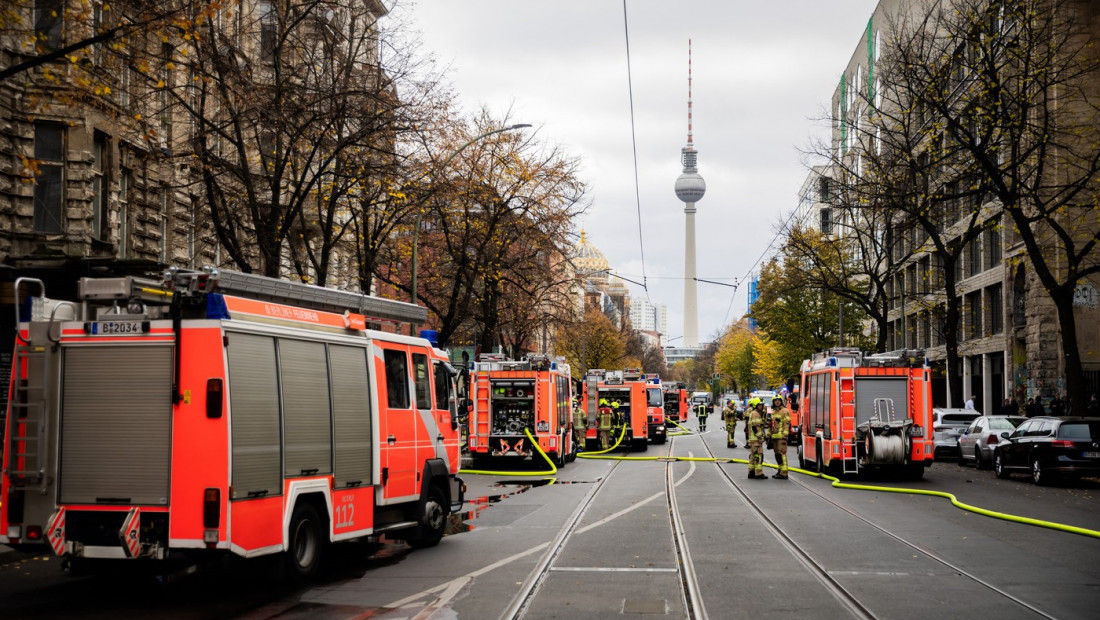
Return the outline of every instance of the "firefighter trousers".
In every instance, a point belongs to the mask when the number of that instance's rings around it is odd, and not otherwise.
[[[763,476],[763,442],[759,440],[749,440],[748,445],[750,451],[749,466],[749,472],[759,476]]]
[[[788,477],[789,467],[786,454],[788,441],[785,437],[772,440],[774,454],[776,462],[779,467],[778,475],[781,477]]]
[[[608,449],[610,446],[610,434],[611,434],[609,429],[600,429],[598,435],[599,433],[599,438],[601,449],[604,450]]]

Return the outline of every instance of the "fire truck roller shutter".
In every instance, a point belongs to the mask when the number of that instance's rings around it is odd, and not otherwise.
[[[232,445],[232,499],[260,496],[280,495],[282,488],[279,415],[279,395],[276,369],[274,337],[237,333],[228,334],[228,351]]]
[[[332,434],[326,352],[324,343],[282,338],[278,338],[280,376],[282,392],[285,458],[285,475],[289,477],[331,473]]]
[[[172,372],[174,354],[172,346],[123,346],[65,347],[63,355],[63,381],[60,459],[60,502],[65,503],[119,503],[153,505],[167,505],[169,488]]]
[[[894,419],[900,423],[909,417],[909,410],[908,380],[904,377],[892,378],[880,378],[856,377],[855,384],[856,426],[866,422],[875,414],[875,399],[880,398],[892,399],[894,405]]]
[[[330,345],[329,356],[335,428],[335,486],[339,488],[372,484],[371,475],[372,470],[371,427],[372,417],[366,349],[357,347]]]

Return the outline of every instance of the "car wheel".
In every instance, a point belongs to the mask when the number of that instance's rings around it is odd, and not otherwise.
[[[1004,479],[1009,477],[1009,473],[1004,465],[1004,456],[1000,453],[994,453],[994,469],[997,477]]]
[[[980,470],[985,469],[985,465],[982,458],[980,447],[976,445],[974,449],[975,461],[975,467]]]
[[[1032,482],[1037,485],[1045,485],[1050,482],[1051,476],[1049,473],[1044,472],[1037,457],[1031,459],[1031,466],[1030,464]]]

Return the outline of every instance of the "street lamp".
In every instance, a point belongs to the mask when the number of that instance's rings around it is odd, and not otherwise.
[[[411,262],[411,279],[410,283],[411,295],[411,303],[417,304],[418,294],[417,280],[418,270],[418,240],[422,217],[422,209],[418,209],[414,230],[413,247]],[[446,158],[439,167],[444,168],[458,155],[469,146],[480,140],[492,135],[518,129],[531,127],[531,124],[520,123],[489,131],[481,134],[471,139],[459,147]],[[415,334],[416,325],[410,324],[410,336]]]

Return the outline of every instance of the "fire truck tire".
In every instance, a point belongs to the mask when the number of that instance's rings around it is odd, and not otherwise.
[[[324,543],[322,536],[324,528],[321,517],[313,506],[306,501],[298,501],[292,514],[287,534],[288,547],[284,555],[284,565],[290,580],[298,582],[308,581],[316,572],[320,564]]]
[[[633,451],[643,452],[648,450],[648,442],[646,438],[641,438],[632,440],[631,446]]]
[[[804,470],[807,469],[807,462],[805,458],[804,447],[800,443],[797,447],[797,456],[799,468]]]
[[[415,548],[423,548],[432,547],[438,544],[443,536],[449,511],[443,492],[437,485],[431,485],[420,511],[421,516],[420,520],[421,524],[417,527],[415,535],[408,539],[409,545]]]
[[[579,447],[574,440],[572,434],[568,434],[568,440],[570,449],[566,457],[566,462],[573,462],[576,460]]]

